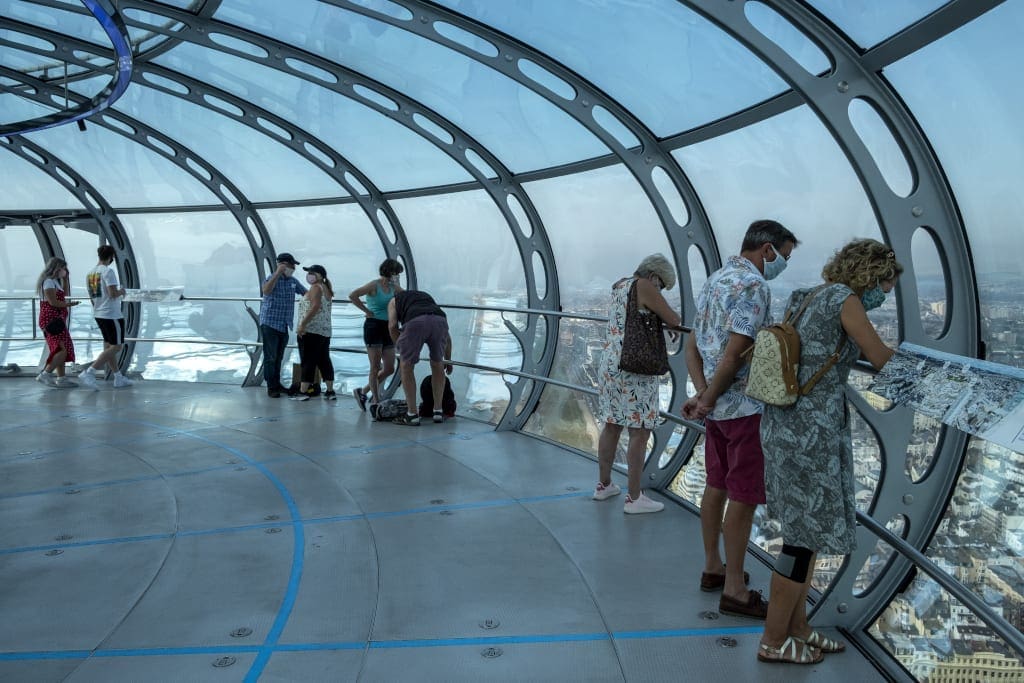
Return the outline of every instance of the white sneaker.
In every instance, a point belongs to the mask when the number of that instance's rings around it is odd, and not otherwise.
[[[80,373],[78,377],[81,383],[88,388],[95,390],[99,389],[94,371],[90,368]]]
[[[36,381],[50,386],[54,386],[56,381],[56,377],[53,372],[48,372],[44,370],[39,373],[36,377]]]
[[[78,384],[73,381],[69,378],[65,376],[55,378],[54,387],[61,388],[77,388]]]
[[[658,512],[664,509],[664,504],[650,499],[642,491],[640,495],[634,502],[627,494],[623,510],[625,514],[638,514]]]
[[[113,388],[123,388],[132,386],[133,382],[122,374],[119,373],[114,375]]]
[[[609,483],[607,486],[599,482],[596,487],[592,497],[593,500],[600,501],[606,500],[612,497],[619,495],[621,491],[620,487],[614,483]]]

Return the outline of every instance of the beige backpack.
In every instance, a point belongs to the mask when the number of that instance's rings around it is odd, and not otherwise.
[[[804,312],[810,302],[826,285],[822,285],[806,296],[798,310],[788,311],[783,321],[759,330],[752,345],[743,355],[749,356],[750,367],[746,390],[747,395],[768,405],[783,407],[791,406],[802,396],[807,395],[821,378],[838,361],[847,336],[842,334],[835,350],[820,370],[801,387],[799,383],[800,337],[795,326],[797,321]]]

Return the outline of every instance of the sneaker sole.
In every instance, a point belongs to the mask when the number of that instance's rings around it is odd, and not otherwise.
[[[633,510],[624,508],[623,512],[626,514],[644,514],[660,512],[664,510],[664,507],[656,509],[651,509]]]

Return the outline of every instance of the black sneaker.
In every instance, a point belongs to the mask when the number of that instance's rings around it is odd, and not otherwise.
[[[375,403],[369,406],[369,412],[373,420],[377,420],[377,413],[379,405]]]
[[[281,393],[280,390],[276,389],[268,389],[268,396],[271,398],[277,398],[281,397]]]
[[[367,410],[366,406],[367,398],[362,389],[357,387],[353,391],[353,395],[359,406],[361,410],[365,412]]]
[[[420,419],[419,415],[410,415],[406,413],[393,418],[392,422],[396,424],[411,426],[420,426]]]
[[[336,392],[333,390],[327,390],[324,394],[324,399],[329,401],[333,401],[337,399]]]
[[[443,411],[433,411],[432,418],[434,423],[442,423],[446,420],[442,412]]]

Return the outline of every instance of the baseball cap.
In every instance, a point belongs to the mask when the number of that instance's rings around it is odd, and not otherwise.
[[[287,252],[282,252],[277,255],[276,261],[279,263],[289,263],[294,266],[299,264],[291,254]]]
[[[327,274],[325,268],[321,265],[314,264],[308,267],[303,267],[303,270],[307,272],[311,272],[319,274],[321,277],[326,278]]]

